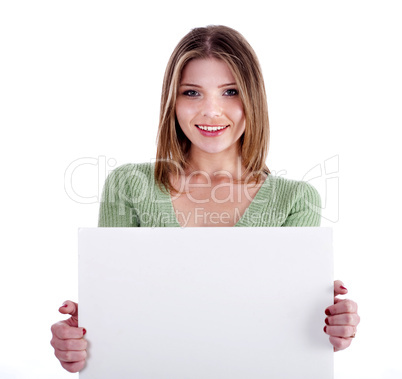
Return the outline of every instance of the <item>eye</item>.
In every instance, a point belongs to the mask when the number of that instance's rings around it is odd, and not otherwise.
[[[239,91],[236,89],[229,89],[225,91],[224,95],[227,96],[235,96],[239,94]]]
[[[184,92],[183,91],[183,95],[191,97],[195,97],[200,95],[199,94],[197,91],[193,90],[188,90]]]

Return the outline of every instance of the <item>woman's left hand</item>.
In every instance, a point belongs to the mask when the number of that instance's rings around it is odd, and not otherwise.
[[[340,280],[334,281],[334,305],[329,306],[325,311],[327,317],[325,320],[326,325],[324,328],[324,332],[330,336],[329,339],[331,343],[334,347],[334,351],[337,351],[345,349],[349,347],[356,333],[357,326],[361,320],[357,312],[357,305],[354,301],[346,299],[343,300],[335,297],[338,295],[345,295],[348,291]]]

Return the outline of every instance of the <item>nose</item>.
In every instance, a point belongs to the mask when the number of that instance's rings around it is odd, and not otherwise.
[[[219,117],[222,115],[222,109],[221,105],[218,100],[214,97],[207,97],[209,98],[205,98],[202,104],[202,110],[201,112],[202,116],[210,118]]]

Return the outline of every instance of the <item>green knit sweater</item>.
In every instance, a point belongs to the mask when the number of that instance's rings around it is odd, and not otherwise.
[[[150,163],[122,165],[109,174],[104,186],[100,208],[98,227],[180,227],[169,194],[160,190],[154,179],[154,164]],[[235,225],[237,227],[319,226],[320,224],[321,201],[319,193],[313,186],[306,182],[287,179],[269,174],[267,178],[258,191],[250,205]]]

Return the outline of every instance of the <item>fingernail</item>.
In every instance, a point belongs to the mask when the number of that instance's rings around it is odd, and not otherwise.
[[[347,288],[343,286],[340,286],[341,289],[347,290]]]
[[[325,322],[328,326],[329,325],[329,321],[327,317],[325,320]]]
[[[63,308],[69,306],[66,304],[64,304],[59,308]]]
[[[326,308],[325,313],[325,314],[329,316],[330,314],[331,316],[331,313],[328,308],[327,310]]]
[[[323,329],[326,334],[326,332],[327,326],[324,326],[324,329]]]
[[[86,329],[84,327],[83,329],[83,335],[87,334],[86,333]]]

